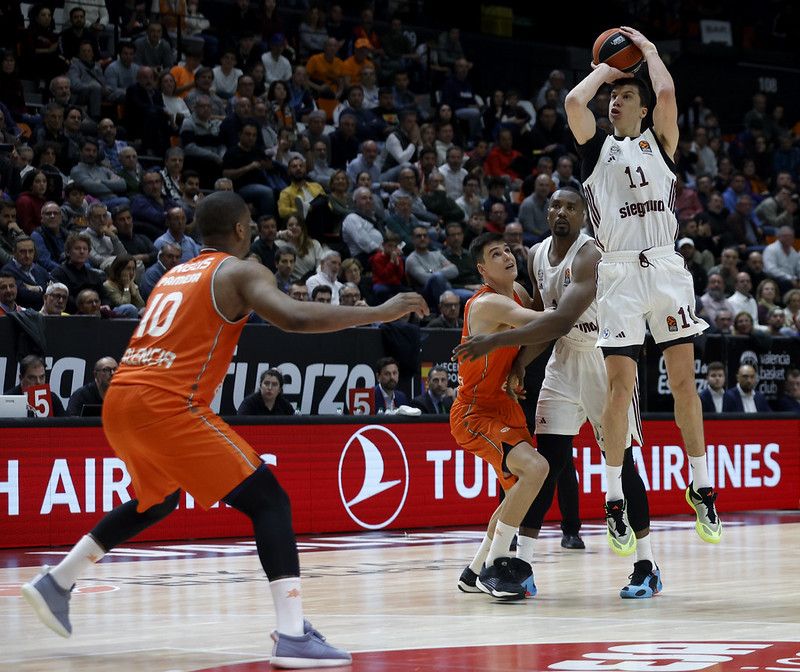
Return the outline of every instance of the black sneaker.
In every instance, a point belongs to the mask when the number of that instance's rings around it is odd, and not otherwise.
[[[533,598],[537,593],[537,588],[534,581],[532,566],[527,562],[519,558],[511,558],[509,561],[509,568],[516,581],[520,584],[525,591],[525,597]]]
[[[496,598],[504,600],[517,600],[525,598],[526,590],[517,579],[513,570],[511,561],[516,559],[505,557],[495,559],[493,565],[482,569],[475,585],[482,591]]]
[[[458,582],[458,589],[463,592],[468,593],[482,593],[481,589],[477,587],[476,582],[478,576],[468,565],[462,572]]]
[[[645,599],[650,598],[659,593],[663,588],[660,571],[658,567],[648,560],[642,560],[634,563],[634,571],[629,577],[629,584],[620,590],[620,597],[624,599]]]
[[[585,549],[585,545],[581,538],[578,534],[570,534],[564,533],[562,536],[561,547],[567,549],[576,549],[578,550]]]

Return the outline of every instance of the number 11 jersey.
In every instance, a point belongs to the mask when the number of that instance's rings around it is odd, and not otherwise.
[[[604,251],[640,251],[674,244],[678,233],[678,224],[674,211],[676,192],[675,166],[672,160],[666,156],[652,129],[648,128],[635,138],[608,135],[599,127],[594,137],[577,149],[582,159],[581,174],[590,217],[598,247]]]

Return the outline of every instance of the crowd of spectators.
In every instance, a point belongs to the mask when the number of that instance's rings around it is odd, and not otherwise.
[[[519,281],[530,290],[525,261],[529,247],[549,235],[546,214],[550,194],[563,185],[580,190],[578,157],[563,113],[568,74],[556,69],[526,97],[516,90],[477,91],[470,79],[473,54],[466,54],[457,28],[421,36],[398,16],[376,18],[371,8],[347,17],[338,4],[312,7],[301,17],[279,11],[274,0],[226,3],[223,29],[204,18],[197,0],[129,4],[110,14],[102,1],[67,2],[56,13],[48,4],[34,4],[24,18],[17,3],[4,3],[4,29],[0,34],[0,315],[28,307],[49,316],[90,315],[104,319],[137,318],[156,282],[168,269],[197,255],[202,243],[193,222],[196,205],[211,190],[235,190],[249,203],[254,217],[251,259],[273,270],[279,287],[293,298],[347,305],[374,304],[403,291],[420,291],[431,307],[430,328],[460,328],[464,304],[481,282],[466,247],[482,231],[502,232],[518,260]],[[784,104],[757,92],[739,128],[723,134],[711,102],[696,98],[682,115],[675,206],[680,226],[678,246],[696,282],[697,314],[708,319],[713,332],[767,339],[778,336],[800,337],[800,259],[795,242],[800,229],[797,182],[800,177],[799,123],[786,118]],[[602,90],[592,104],[599,125],[607,129],[608,93]]]

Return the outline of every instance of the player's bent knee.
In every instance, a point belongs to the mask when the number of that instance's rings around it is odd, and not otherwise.
[[[514,449],[508,453],[506,463],[510,471],[519,479],[523,481],[531,479],[545,479],[549,471],[549,466],[547,460],[540,454],[529,443],[521,443],[514,447]]]
[[[181,490],[177,490],[169,495],[160,503],[152,506],[142,514],[155,521],[161,520],[177,508]]]
[[[256,471],[226,496],[222,500],[251,518],[264,510],[281,511],[291,516],[290,502],[289,497],[267,465],[261,465]]]

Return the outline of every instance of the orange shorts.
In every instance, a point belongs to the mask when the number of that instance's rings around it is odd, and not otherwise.
[[[515,403],[493,408],[486,406],[470,406],[464,403],[459,403],[457,398],[451,409],[450,418],[451,434],[463,449],[482,458],[492,466],[503,489],[508,490],[516,483],[517,477],[510,473],[505,466],[505,457],[508,449],[503,446],[513,447],[522,442],[535,445],[528,430],[526,419],[521,407]]]
[[[119,458],[125,462],[138,500],[137,510],[142,512],[161,501],[180,487],[190,493],[203,508],[208,508],[228,494],[262,464],[259,454],[208,407],[196,406],[190,409],[185,398],[165,393],[157,389],[135,385],[111,385],[103,404],[103,428],[109,443]]]

